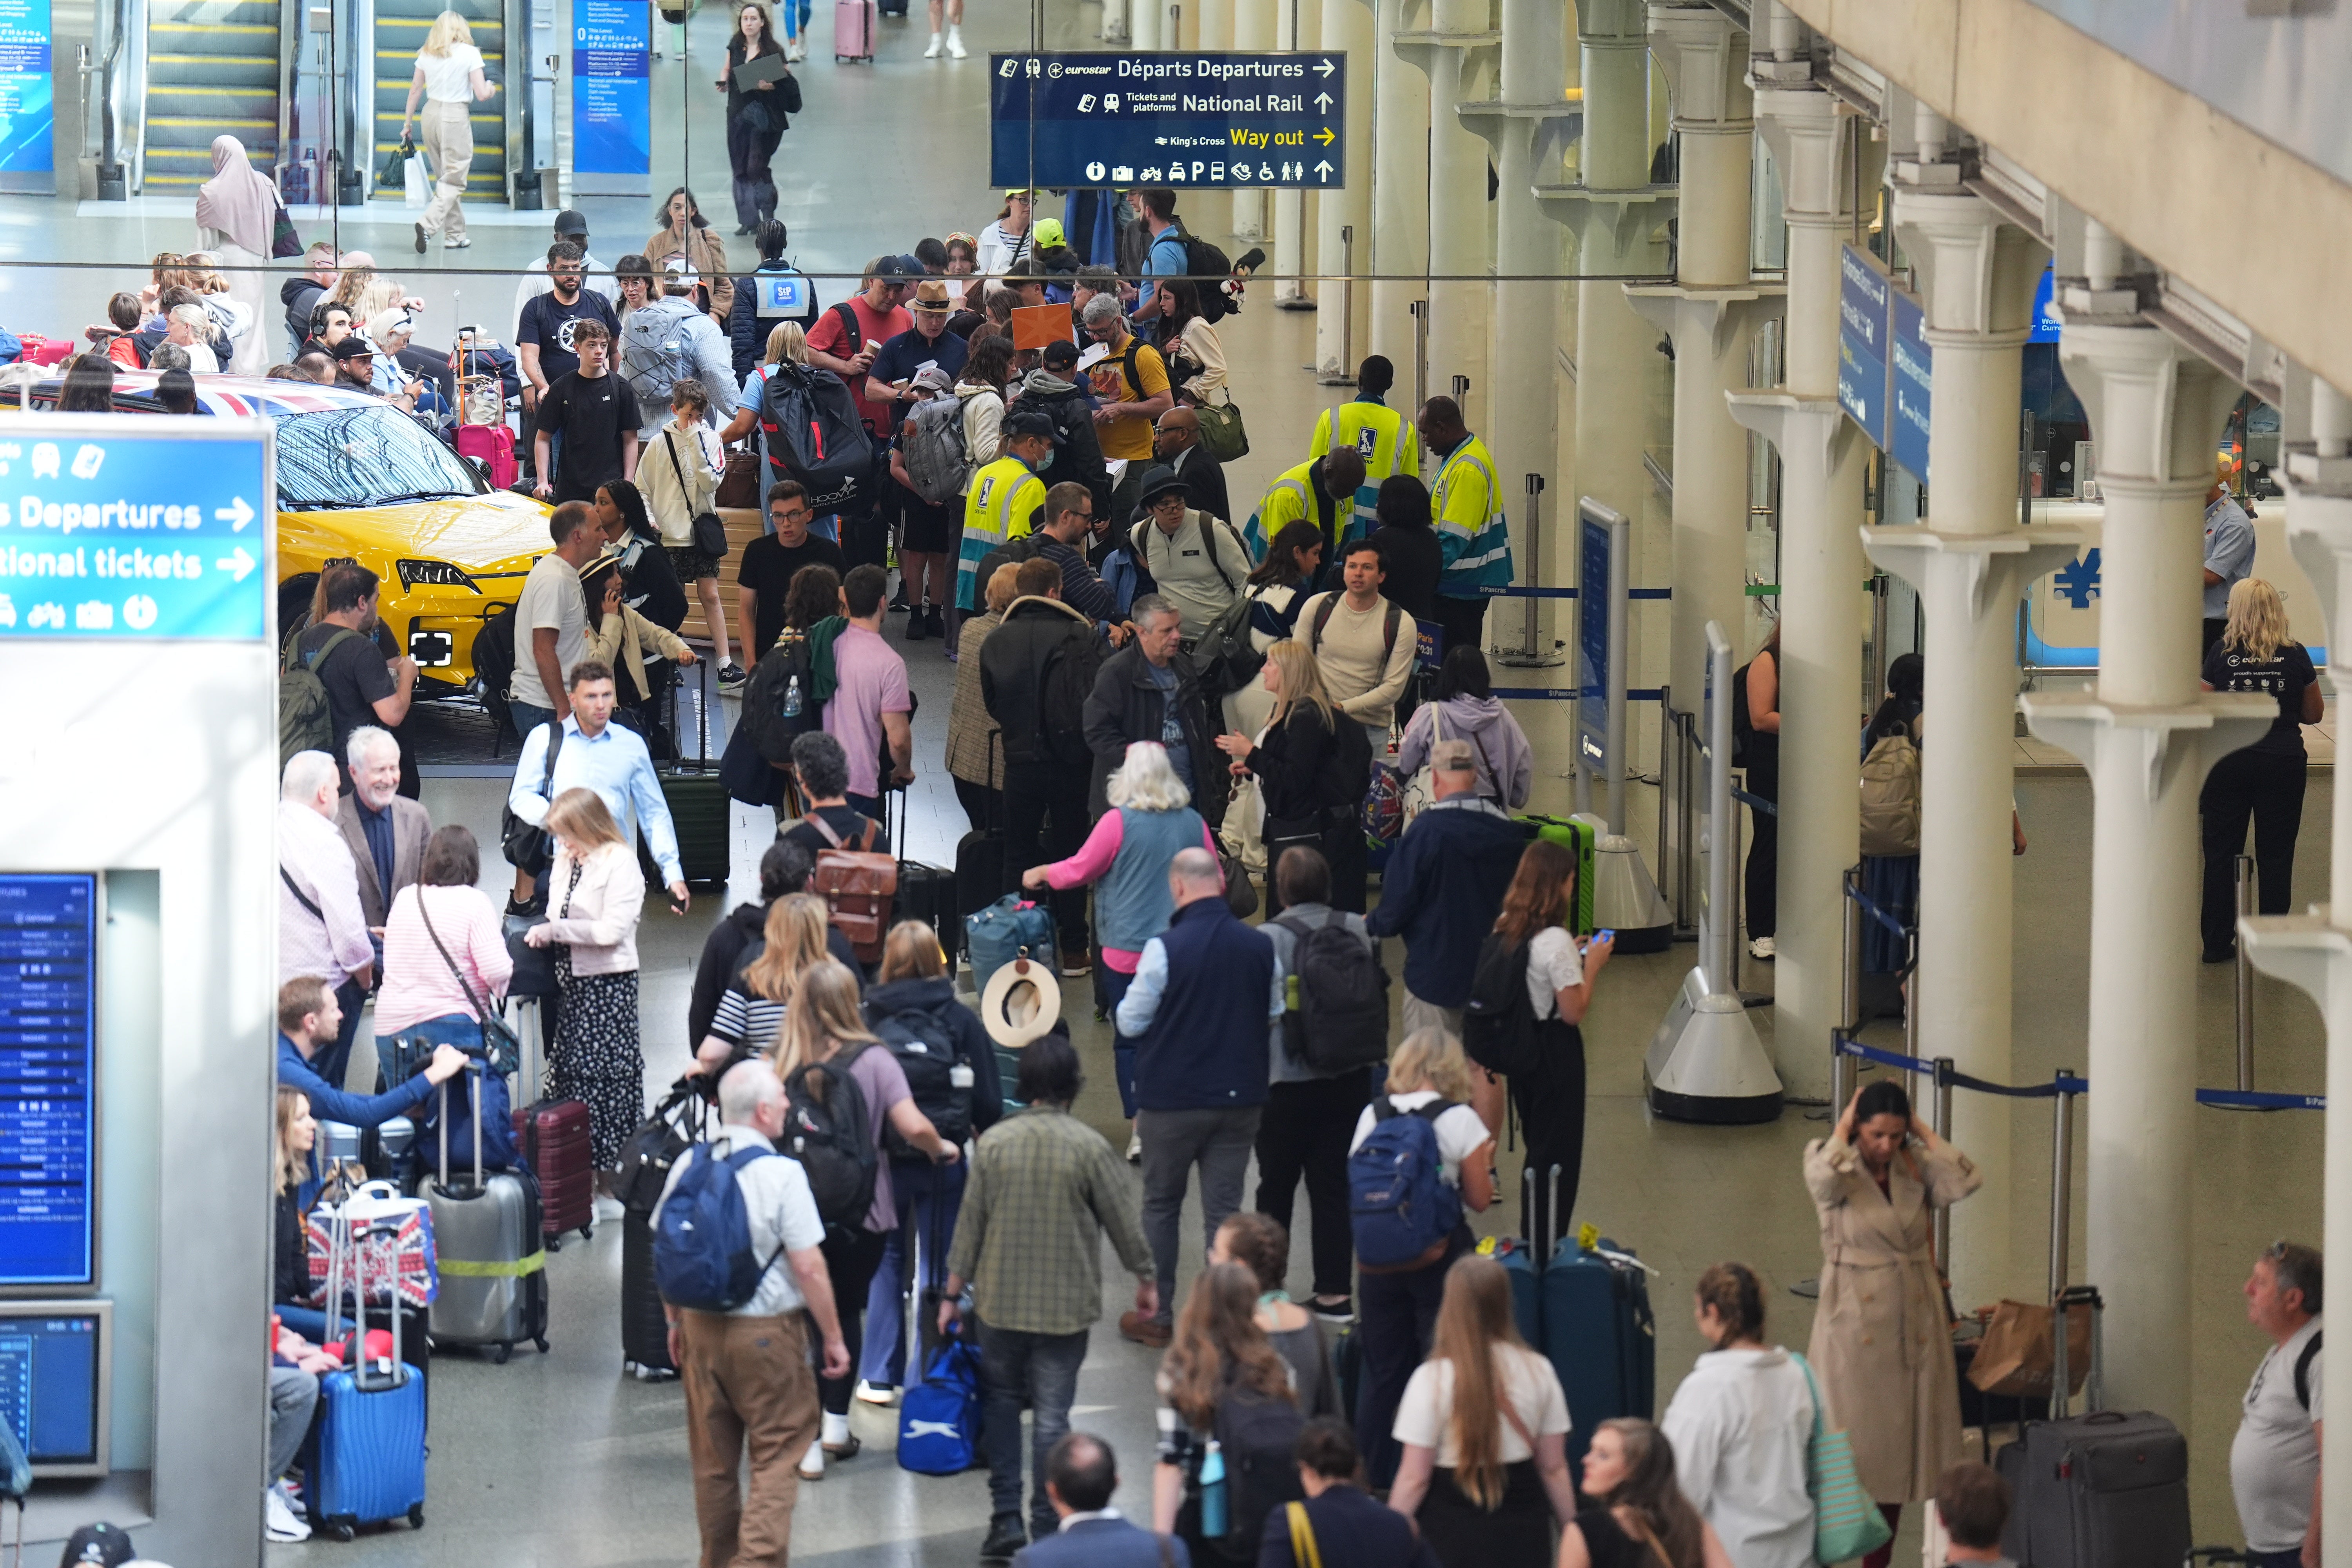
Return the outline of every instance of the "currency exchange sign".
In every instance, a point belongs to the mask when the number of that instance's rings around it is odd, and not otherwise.
[[[999,188],[1117,186],[1339,188],[1346,184],[1346,54],[1335,53],[1223,53],[1149,51],[1137,53],[1002,54],[992,56],[992,183]]]

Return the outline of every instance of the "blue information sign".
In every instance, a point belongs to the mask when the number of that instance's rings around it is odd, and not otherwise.
[[[0,0],[0,190],[54,191],[51,5],[48,0]]]
[[[1841,248],[1840,335],[1838,396],[1841,406],[1873,443],[1884,450],[1887,445],[1888,322],[1890,284],[1870,254],[1849,244]]]
[[[0,421],[0,638],[258,639],[268,637],[272,587],[268,563],[275,514],[267,422],[226,419],[175,422],[216,427],[202,437],[161,434],[162,421],[141,416],[37,416]]]
[[[2059,341],[2063,325],[2054,297],[2054,268],[2046,262],[2037,288],[2028,342],[2054,343]]]
[[[1892,293],[1891,371],[1891,406],[1888,419],[1890,440],[1887,449],[1892,458],[1924,483],[1927,483],[1933,350],[1925,338],[1924,309],[1906,293]]]
[[[1030,184],[1058,188],[1113,185],[1338,188],[1346,184],[1346,54],[1155,52],[992,55],[992,181],[999,188]]]
[[[642,195],[649,190],[652,119],[650,99],[651,10],[649,0],[576,0],[573,14],[572,76],[573,165],[576,190],[586,195]]]
[[[1580,763],[1605,773],[1608,763],[1610,676],[1610,618],[1614,607],[1611,586],[1612,531],[1609,521],[1580,513],[1578,615],[1578,720]]]
[[[96,878],[89,874],[0,876],[0,1287],[87,1287],[96,1284],[96,1157],[95,991]]]

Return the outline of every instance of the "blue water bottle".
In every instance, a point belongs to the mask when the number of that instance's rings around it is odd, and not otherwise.
[[[1219,1443],[1213,1438],[1207,1444],[1200,1472],[1202,1503],[1201,1507],[1202,1532],[1205,1539],[1222,1539],[1229,1530],[1229,1503],[1225,1468]]]
[[[782,704],[782,715],[787,718],[797,718],[803,710],[803,698],[798,676],[794,675],[789,679],[787,690]]]

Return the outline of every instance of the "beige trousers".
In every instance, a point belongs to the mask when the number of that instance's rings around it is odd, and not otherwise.
[[[434,197],[419,221],[427,235],[440,234],[447,240],[465,240],[466,229],[461,199],[474,152],[469,103],[428,101],[421,107],[422,148],[436,176]]]

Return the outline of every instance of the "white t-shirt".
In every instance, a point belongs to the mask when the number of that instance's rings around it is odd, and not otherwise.
[[[1433,1123],[1442,1161],[1441,1177],[1446,1184],[1460,1186],[1460,1163],[1493,1137],[1477,1112],[1466,1104],[1454,1104],[1440,1114]],[[1426,1089],[1388,1096],[1391,1104],[1401,1111],[1415,1111],[1440,1100],[1436,1091]],[[1374,1109],[1368,1105],[1360,1113],[1350,1144],[1350,1153],[1368,1137],[1378,1121]]]
[[[416,59],[425,78],[426,97],[433,102],[471,103],[470,74],[485,66],[481,53],[471,45],[453,44],[445,55],[437,57],[421,51]]]
[[[2323,1418],[2321,1384],[2324,1351],[2314,1354],[2306,1372],[2308,1411],[2296,1397],[2294,1370],[2309,1341],[2322,1331],[2321,1318],[2315,1317],[2262,1359],[2243,1399],[2242,1420],[2231,1450],[2231,1472],[2236,1505],[2249,1550],[2264,1554],[2300,1548],[2311,1525],[2310,1508],[2321,1452],[2312,1426]]]
[[[541,679],[533,651],[533,630],[544,626],[557,630],[556,653],[559,670],[566,673],[587,655],[585,603],[577,572],[559,555],[551,552],[533,563],[516,606],[515,667],[509,690],[509,700],[549,710],[554,706]]]
[[[1431,1359],[1415,1369],[1399,1405],[1391,1434],[1401,1443],[1433,1449],[1437,1466],[1454,1468],[1460,1458],[1453,1432],[1454,1367],[1450,1359]],[[1494,1348],[1500,1390],[1533,1437],[1567,1433],[1570,1428],[1570,1412],[1556,1372],[1549,1359],[1518,1346],[1498,1345]],[[1496,1418],[1500,1428],[1499,1458],[1506,1465],[1533,1458],[1533,1450],[1512,1423],[1498,1411]]]
[[[1574,934],[1563,927],[1553,926],[1538,932],[1530,942],[1527,983],[1534,1017],[1540,1022],[1557,1015],[1557,991],[1583,983],[1580,955]]]

